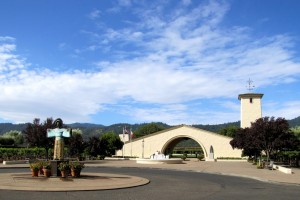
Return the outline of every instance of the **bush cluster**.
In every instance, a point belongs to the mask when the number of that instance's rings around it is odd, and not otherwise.
[[[0,159],[5,160],[18,160],[33,159],[42,158],[46,158],[46,153],[44,148],[0,148]],[[51,155],[52,155],[53,150],[51,148],[49,151],[50,156]]]

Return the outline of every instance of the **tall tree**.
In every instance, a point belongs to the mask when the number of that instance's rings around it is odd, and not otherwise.
[[[101,154],[100,143],[100,139],[98,137],[92,136],[94,137],[90,137],[87,143],[87,146],[85,150],[89,156],[96,157]]]
[[[74,156],[78,158],[79,161],[81,158],[81,154],[83,153],[86,146],[86,144],[83,139],[82,134],[76,131],[72,131],[72,135],[69,139],[69,152],[70,156]]]
[[[28,123],[27,126],[23,132],[24,135],[26,140],[30,146],[39,147],[41,147],[45,149],[46,153],[46,157],[48,160],[48,153],[50,148],[53,147],[53,139],[49,138],[47,138],[47,129],[49,128],[53,128],[53,120],[52,118],[48,118],[43,122],[45,123],[40,123],[40,119],[37,118],[33,120],[33,123]]]
[[[286,149],[294,149],[294,143],[296,138],[295,137],[290,131],[288,121],[283,118],[279,118],[275,119],[274,117],[268,118],[270,117],[265,117],[257,120],[256,121],[256,122],[252,124],[251,128],[252,132],[260,141],[260,146],[267,156],[267,160],[273,155],[281,150]]]
[[[123,145],[123,143],[120,139],[120,137],[113,132],[109,132],[102,134],[100,137],[100,141],[101,141],[100,145],[101,151],[102,156],[109,156],[114,155],[116,150],[118,150],[122,149]]]
[[[243,155],[252,157],[256,157],[260,155],[262,150],[260,146],[260,142],[256,136],[255,138],[255,135],[251,133],[251,129],[249,128],[244,128],[246,129],[241,128],[237,130],[233,139],[233,140],[230,141],[230,143],[233,148],[242,149],[243,149]]]
[[[252,150],[257,151],[263,151],[267,157],[267,160],[275,154],[282,150],[292,150],[297,148],[297,138],[290,131],[288,122],[283,118],[265,117],[257,120],[253,123],[249,129],[248,128],[239,130],[234,138],[230,143],[233,148],[245,149],[244,150],[248,155],[252,154]]]

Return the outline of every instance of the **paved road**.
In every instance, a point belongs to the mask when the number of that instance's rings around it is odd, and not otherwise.
[[[145,177],[151,181],[148,185],[132,188],[116,190],[95,191],[73,192],[34,192],[14,191],[0,190],[0,200],[15,200],[20,199],[25,200],[29,199],[34,200],[81,200],[108,199],[112,200],[117,199],[134,199],[138,200],[151,199],[187,200],[192,199],[212,199],[216,200],[220,199],[224,200],[241,199],[245,200],[250,199],[255,199],[290,200],[299,199],[300,195],[300,186],[267,183],[245,178],[218,175],[195,172],[181,171],[176,171],[164,169],[130,168],[122,168],[94,167],[90,168],[86,167],[83,171],[88,172],[115,173]],[[0,169],[0,173],[11,172],[29,172],[28,169]]]

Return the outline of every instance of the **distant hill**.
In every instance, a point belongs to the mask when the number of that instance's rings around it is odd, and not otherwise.
[[[22,131],[26,128],[27,124],[20,124],[4,123],[0,123],[0,135],[2,135],[7,132],[12,131],[10,130]]]
[[[229,126],[235,126],[240,127],[240,121],[236,122],[233,122],[221,124],[215,125],[191,125],[194,127],[205,130],[213,132],[217,132],[221,129]]]
[[[290,127],[300,126],[300,116],[296,118],[291,120],[288,120],[289,122]]]
[[[98,136],[106,132],[112,131],[118,134],[122,134],[122,129],[126,126],[128,130],[131,128],[133,132],[139,128],[140,127],[146,124],[147,123],[137,124],[132,124],[120,123],[107,126],[97,124],[85,123],[75,123],[71,124],[66,125],[74,129],[78,128],[83,131],[84,137],[85,138],[87,138],[91,136]],[[205,125],[197,124],[191,126],[213,132],[218,132],[219,130],[228,126],[240,126],[240,122],[239,121],[237,122],[233,122],[221,124],[213,125]],[[27,124],[20,124],[4,123],[0,123],[0,135],[2,135],[7,132],[11,130],[23,131],[26,127]],[[288,121],[290,125],[290,127],[300,126],[300,116],[296,118]],[[155,123],[165,128],[169,128],[173,126],[171,126],[167,124],[159,122]]]
[[[72,128],[102,128],[106,126],[102,125],[94,124],[88,123],[74,123],[66,125]]]

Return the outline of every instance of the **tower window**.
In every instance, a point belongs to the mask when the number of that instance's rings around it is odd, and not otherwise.
[[[253,103],[253,99],[251,97],[250,99],[250,103]]]

